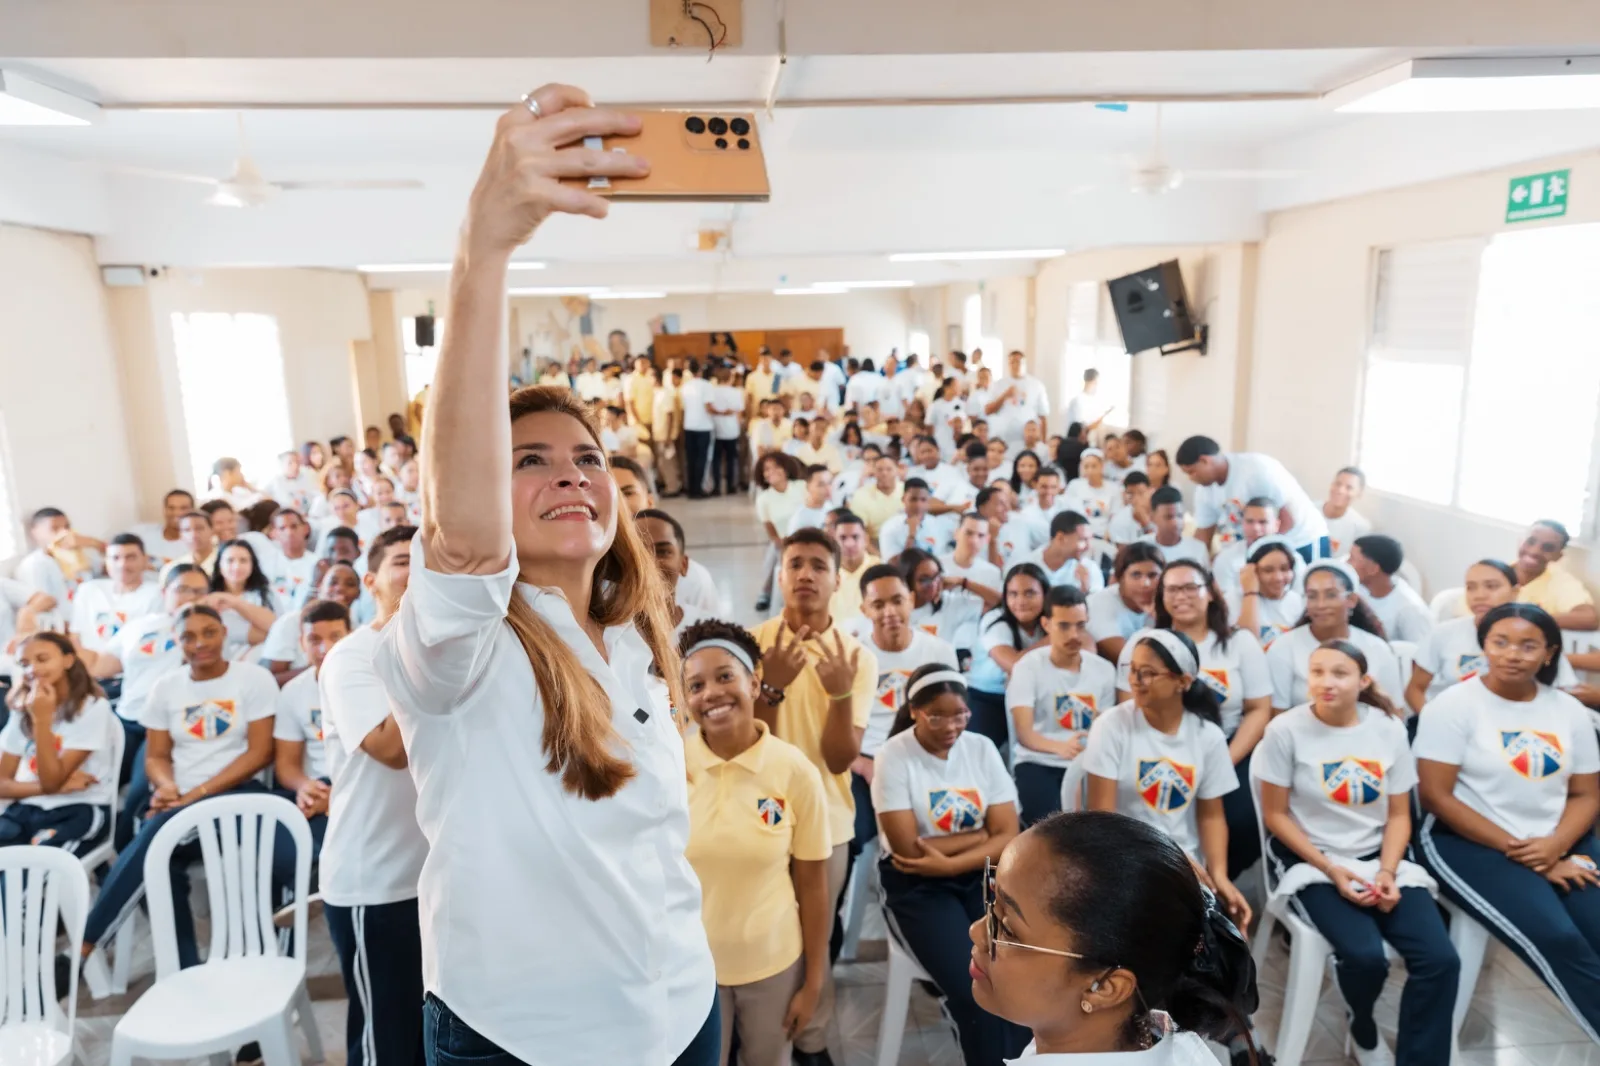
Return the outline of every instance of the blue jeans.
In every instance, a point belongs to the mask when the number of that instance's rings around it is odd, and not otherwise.
[[[438,997],[428,993],[423,1006],[423,1036],[427,1066],[518,1066],[522,1061],[478,1033],[456,1015]],[[689,1045],[673,1062],[661,1066],[718,1066],[721,1047],[720,1002],[713,986],[711,1007],[704,1024]],[[595,1024],[604,1024],[606,1019],[596,1018]],[[638,1066],[653,1066],[641,1062]]]

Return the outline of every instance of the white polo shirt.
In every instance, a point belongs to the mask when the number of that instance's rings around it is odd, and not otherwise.
[[[527,1062],[669,1063],[694,1039],[711,1011],[716,976],[701,918],[700,885],[684,854],[690,827],[683,742],[669,715],[654,711],[647,680],[651,653],[632,625],[612,626],[603,635],[609,658],[603,660],[559,593],[517,584],[514,555],[497,575],[443,574],[427,569],[420,535],[413,543],[411,578],[401,609],[380,634],[375,661],[405,741],[418,794],[417,819],[430,848],[419,885],[424,987],[445,1002],[466,1024],[517,1058]],[[504,619],[511,595],[523,595],[609,696],[613,726],[636,774],[614,795],[598,802],[572,795],[545,766],[542,701],[526,653]]]

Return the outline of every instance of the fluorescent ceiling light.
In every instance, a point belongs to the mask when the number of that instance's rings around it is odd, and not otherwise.
[[[874,289],[907,288],[912,287],[915,283],[909,280],[880,280],[876,281],[851,281],[814,283],[813,287],[823,289]]]
[[[392,263],[390,264],[373,264],[361,265],[356,268],[358,272],[379,274],[392,273],[446,273],[452,270],[454,264],[448,263]],[[511,262],[508,269],[513,271],[522,270],[536,270],[545,269],[546,264],[542,262]]]
[[[635,291],[613,292],[606,291],[595,294],[593,298],[598,300],[649,299],[659,299],[667,297],[667,293],[663,291]]]
[[[551,286],[547,287],[520,287],[507,289],[508,295],[513,296],[583,296],[596,297],[609,294],[609,290],[603,286]]]
[[[805,288],[779,288],[773,290],[773,294],[783,296],[812,295],[839,295],[844,294],[848,291],[841,287],[809,287]]]
[[[95,104],[42,84],[14,72],[0,70],[0,126],[81,126],[98,121],[101,109]]]
[[[1035,249],[1013,250],[932,252],[895,253],[888,257],[891,262],[932,262],[955,261],[1042,259],[1058,257],[1066,254],[1066,249]]]
[[[1414,59],[1325,94],[1324,101],[1338,111],[1348,113],[1461,112],[1560,110],[1600,108],[1600,55],[1544,58]]]

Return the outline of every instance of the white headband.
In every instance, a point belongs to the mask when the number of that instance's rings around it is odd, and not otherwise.
[[[906,698],[908,703],[924,690],[934,685],[947,683],[959,685],[965,688],[967,683],[965,677],[959,672],[947,669],[930,673],[918,679],[907,691]]]
[[[699,651],[709,648],[718,648],[727,652],[743,665],[748,672],[755,674],[755,665],[747,651],[732,641],[721,638],[710,638],[693,645],[684,656],[684,661]]]
[[[1102,449],[1094,447],[1090,447],[1083,450],[1080,454],[1079,458],[1097,457],[1104,460],[1105,454]]]
[[[1306,570],[1302,584],[1304,588],[1304,579],[1308,579],[1310,574],[1318,570],[1329,570],[1342,575],[1348,585],[1348,591],[1353,592],[1361,587],[1361,582],[1359,576],[1350,565],[1342,560],[1332,559],[1320,559],[1311,564]]]
[[[1247,558],[1254,560],[1263,549],[1273,547],[1280,547],[1293,554],[1298,555],[1293,546],[1282,534],[1269,534],[1260,538],[1247,547]]]
[[[1153,640],[1164,648],[1175,662],[1181,674],[1195,675],[1198,671],[1198,662],[1194,652],[1190,650],[1176,634],[1167,629],[1151,628],[1138,634],[1132,639],[1136,642],[1146,639]]]

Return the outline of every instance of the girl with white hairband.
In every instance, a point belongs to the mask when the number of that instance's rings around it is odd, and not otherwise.
[[[1398,703],[1404,692],[1396,657],[1384,637],[1381,624],[1358,594],[1360,580],[1350,565],[1340,560],[1320,559],[1308,566],[1302,583],[1306,609],[1295,628],[1274,640],[1266,655],[1272,682],[1272,705],[1275,715],[1307,701],[1307,684],[1312,651],[1330,640],[1345,640],[1360,649],[1368,661],[1369,672],[1381,692]]]
[[[1246,562],[1237,573],[1238,585],[1236,590],[1223,590],[1228,602],[1230,619],[1239,627],[1255,635],[1263,649],[1270,648],[1274,639],[1298,626],[1305,609],[1304,597],[1296,586],[1296,578],[1304,564],[1298,553],[1283,536],[1274,534],[1262,538],[1250,547]]]
[[[832,921],[825,866],[831,852],[827,803],[819,771],[799,749],[775,736],[754,713],[760,688],[761,647],[747,631],[729,623],[709,619],[690,626],[679,639],[686,706],[698,729],[686,745],[689,780],[690,840],[685,854],[701,881],[703,918],[716,968],[721,1020],[721,1064],[727,1065],[736,1028],[745,1066],[788,1066],[793,1039],[814,1013],[823,987]]]
[[[983,874],[986,864],[997,860],[1019,829],[1016,788],[995,746],[984,736],[966,728],[970,715],[965,677],[941,664],[928,664],[912,674],[891,736],[878,751],[871,793],[885,850],[880,870],[886,903],[900,938],[945,996],[947,1007],[958,1028],[964,1060],[969,1066],[994,1066],[1021,1053],[1028,1041],[1028,1031],[985,1012],[974,1001],[968,929],[984,915]]]
[[[1105,454],[1101,449],[1092,447],[1084,450],[1079,457],[1080,476],[1072,480],[1066,489],[1067,508],[1089,517],[1092,537],[1105,540],[1112,515],[1123,505],[1123,494],[1121,485],[1105,477]]]

